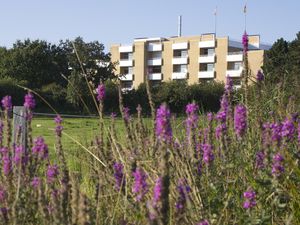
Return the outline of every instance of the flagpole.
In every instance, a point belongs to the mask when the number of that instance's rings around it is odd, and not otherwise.
[[[246,32],[247,26],[247,0],[244,7],[244,14],[245,20],[244,18],[245,25],[244,23],[245,30]]]
[[[213,25],[215,25],[214,29],[215,27],[215,35],[217,35],[217,5],[214,12],[214,16],[215,18],[214,19],[216,20],[214,22],[216,23]]]

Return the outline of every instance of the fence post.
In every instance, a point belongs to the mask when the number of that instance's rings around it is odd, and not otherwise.
[[[19,140],[21,145],[25,148],[26,148],[27,136],[27,125],[25,115],[26,115],[26,111],[24,106],[14,106],[13,109],[13,143],[15,143],[17,142],[18,134],[20,135]]]

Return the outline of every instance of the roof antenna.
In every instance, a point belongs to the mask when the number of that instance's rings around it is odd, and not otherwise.
[[[178,35],[176,36],[181,37],[182,33],[182,17],[180,14],[178,17]]]

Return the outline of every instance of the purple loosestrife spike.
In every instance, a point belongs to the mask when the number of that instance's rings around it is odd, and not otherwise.
[[[243,196],[245,200],[243,204],[243,208],[245,209],[249,209],[254,207],[256,204],[256,199],[255,201],[256,195],[255,191],[254,191],[251,189],[243,193]]]
[[[171,115],[170,111],[166,105],[164,104],[163,103],[157,111],[156,120],[156,135],[158,139],[159,140],[164,142],[169,143],[172,141],[172,130],[170,120]]]
[[[249,41],[248,36],[246,32],[247,31],[245,31],[242,38],[243,49],[244,53],[248,52],[248,47]]]
[[[10,174],[12,167],[11,169],[12,164],[11,166],[11,160],[9,156],[9,152],[8,148],[4,147],[0,149],[0,150],[2,157],[2,170],[5,176],[9,175],[9,172]]]
[[[297,128],[298,132],[298,145],[300,148],[300,121],[298,124],[298,130]]]
[[[198,117],[197,112],[199,108],[195,103],[191,103],[186,106],[186,115],[187,113],[186,125],[187,135],[190,135],[191,131],[192,130],[196,128],[197,126],[198,121]]]
[[[295,133],[295,129],[294,122],[291,120],[287,118],[282,122],[281,132],[281,136],[284,137],[285,137],[289,140],[293,138]]]
[[[58,136],[62,136],[61,135],[63,129],[63,126],[61,125],[62,123],[62,119],[60,115],[57,115],[54,119],[54,120],[56,124],[56,126],[55,131]]]
[[[13,161],[16,166],[19,166],[21,162],[23,165],[25,162],[24,158],[23,157],[24,150],[23,146],[16,146],[15,148],[15,152],[13,157]]]
[[[157,206],[161,199],[162,191],[162,187],[163,189],[162,184],[163,186],[162,182],[162,178],[160,176],[156,181],[153,192],[154,192],[153,195],[153,207],[157,208]]]
[[[214,160],[214,156],[212,150],[212,145],[208,144],[202,144],[201,146],[203,153],[203,159],[204,163],[208,165]]]
[[[284,171],[285,170],[283,164],[284,159],[282,155],[280,153],[276,153],[273,157],[272,173],[275,177],[279,177]]]
[[[47,159],[48,157],[48,147],[43,138],[44,137],[38,137],[34,140],[34,144],[32,148],[32,153],[37,155],[41,157],[41,159]]]
[[[2,121],[0,119],[0,146],[1,148],[1,144],[3,140],[3,135],[4,125]]]
[[[264,75],[259,69],[256,76],[257,83],[258,82],[262,82],[264,79]]]
[[[198,105],[194,104],[196,103],[190,103],[192,104],[188,104],[186,107],[186,114],[188,115],[197,113],[197,112],[199,109]]]
[[[99,101],[103,101],[105,97],[105,85],[103,84],[99,84],[97,90],[96,88],[97,94],[97,100]]]
[[[130,121],[130,112],[129,114],[130,110],[128,107],[124,107],[123,110],[124,115],[124,119],[128,122]]]
[[[33,188],[36,189],[38,188],[41,183],[41,181],[39,177],[34,177],[30,183]]]
[[[215,134],[217,139],[220,139],[223,133],[224,134],[226,132],[227,128],[225,123],[221,123],[223,124],[218,125],[215,130]]]
[[[146,181],[148,176],[147,175],[142,169],[137,168],[133,173],[134,179],[134,183],[132,188],[132,192],[134,193],[136,197],[136,201],[140,202],[148,191],[148,186]]]
[[[204,220],[200,222],[196,225],[209,225],[209,222],[206,220]]]
[[[209,112],[207,115],[207,118],[209,122],[213,121],[214,117],[213,119],[213,113]]]
[[[227,95],[231,93],[233,90],[233,81],[231,77],[227,76],[226,81],[225,88],[225,92]]]
[[[256,153],[256,168],[259,169],[263,169],[265,166],[264,162],[266,155],[264,151],[260,151]]]
[[[234,118],[234,126],[235,132],[238,137],[242,137],[245,134],[247,126],[247,111],[246,107],[240,104],[235,107]]]
[[[46,178],[47,176],[47,183],[53,183],[59,174],[58,166],[56,165],[49,165],[47,169]]]
[[[24,107],[30,110],[34,109],[35,105],[36,105],[35,100],[33,95],[29,92],[26,96],[25,94]]]
[[[114,112],[111,113],[111,118],[114,119],[116,118],[117,114]]]
[[[4,202],[4,201],[6,198],[7,194],[5,190],[1,185],[0,187],[0,203]]]
[[[10,111],[12,108],[12,100],[11,96],[5,96],[4,98],[3,96],[2,102],[1,100],[2,106],[5,110]]]
[[[125,181],[125,177],[123,173],[123,168],[124,168],[122,164],[123,163],[116,163],[118,162],[114,163],[113,167],[114,171],[115,183],[115,187],[118,192],[121,188],[122,185],[124,187],[126,182]]]
[[[272,133],[271,137],[272,141],[277,142],[278,147],[279,146],[281,141],[282,135],[281,137],[282,124],[278,123],[274,123],[270,124],[270,126]]]
[[[190,187],[187,185],[186,180],[179,180],[177,188],[178,194],[178,198],[175,205],[176,207],[177,212],[181,214],[182,213],[184,212],[185,206],[189,198],[189,194],[191,191]]]

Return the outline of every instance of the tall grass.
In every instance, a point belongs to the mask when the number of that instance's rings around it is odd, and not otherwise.
[[[271,95],[265,88],[263,79],[257,80],[257,84],[247,87],[247,105],[242,97],[233,91],[232,81],[228,78],[219,113],[213,114],[199,115],[199,106],[192,102],[186,106],[186,117],[183,126],[179,126],[166,104],[162,104],[158,109],[152,109],[153,120],[151,124],[145,122],[141,115],[142,108],[138,107],[138,115],[135,119],[123,104],[121,89],[119,92],[120,110],[125,128],[123,134],[117,133],[114,114],[109,125],[104,123],[102,115],[105,87],[101,84],[98,89],[99,132],[88,147],[81,145],[82,155],[79,168],[87,167],[87,171],[78,170],[74,173],[67,165],[67,157],[68,149],[63,146],[61,139],[65,135],[60,115],[55,118],[55,158],[49,157],[48,147],[42,137],[32,137],[31,128],[32,111],[35,105],[34,98],[30,93],[25,96],[26,117],[28,126],[27,141],[24,146],[17,138],[13,142],[10,112],[12,108],[11,99],[7,96],[1,101],[4,112],[1,116],[0,129],[1,170],[0,199],[0,224],[203,224],[300,224],[300,171],[299,167],[300,147],[300,126],[295,99],[291,98],[286,106],[285,94],[276,89]],[[148,90],[151,106],[151,94]]]

